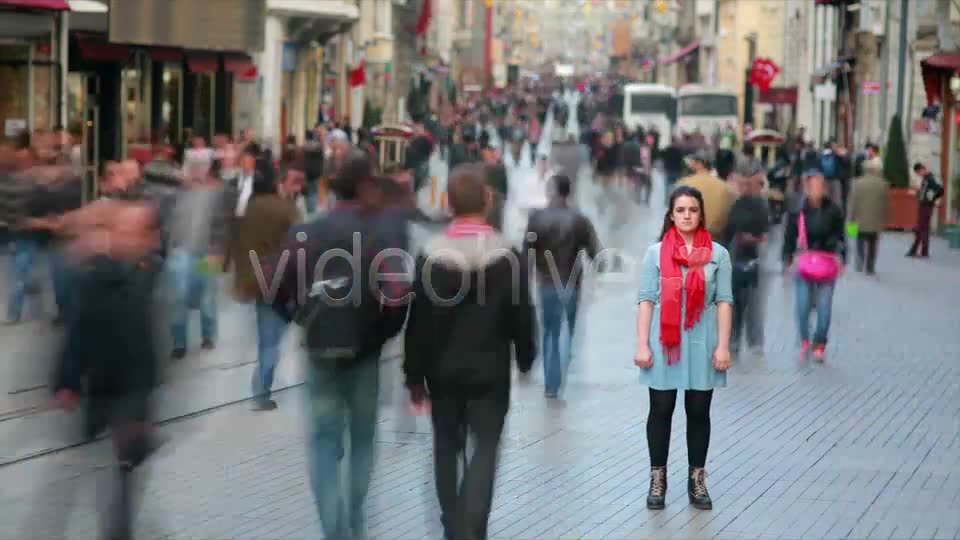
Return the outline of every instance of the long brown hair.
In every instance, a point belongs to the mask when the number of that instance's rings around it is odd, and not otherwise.
[[[664,218],[663,225],[659,239],[662,241],[667,232],[674,226],[671,217],[677,199],[684,196],[695,198],[700,206],[700,217],[699,228],[705,227],[706,219],[706,215],[703,195],[700,190],[688,185],[677,185],[671,193]]]

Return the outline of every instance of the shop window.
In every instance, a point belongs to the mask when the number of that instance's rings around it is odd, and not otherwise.
[[[27,120],[29,113],[29,67],[25,64],[10,64],[0,63],[0,125],[4,130],[4,138],[11,138],[16,136],[20,130],[28,128]]]
[[[207,142],[211,141],[214,133],[215,95],[215,73],[205,73],[196,73],[196,83],[194,89],[194,112],[193,135],[204,137]]]
[[[182,100],[183,78],[183,71],[178,67],[165,66],[163,70],[161,105],[161,119],[162,125],[159,129],[168,143],[176,143],[181,142],[182,134],[182,125],[183,105]]]
[[[68,78],[67,107],[67,117],[65,125],[69,133],[78,138],[84,133],[84,123],[87,122],[85,113],[86,109],[86,87],[87,81],[83,74],[79,73],[71,73]]]
[[[122,105],[124,140],[127,146],[124,150],[124,156],[132,146],[139,147],[151,143],[150,94],[151,83],[150,82],[152,70],[150,66],[150,60],[144,55],[137,55],[125,68],[122,73]]]
[[[53,127],[56,103],[57,71],[50,61],[49,44],[41,41],[26,41],[0,44],[0,127],[3,131],[0,138],[14,137],[21,130],[49,129]]]

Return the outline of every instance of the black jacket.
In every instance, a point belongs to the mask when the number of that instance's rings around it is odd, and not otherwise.
[[[813,208],[805,198],[799,210],[790,212],[784,232],[783,247],[783,260],[785,265],[791,264],[795,255],[798,251],[799,215],[803,211],[808,243],[808,249],[813,250],[832,252],[839,255],[846,262],[846,243],[845,218],[843,210],[835,203],[828,198],[824,198],[820,206]]]
[[[433,398],[451,395],[462,397],[465,393],[509,395],[511,376],[511,352],[515,347],[517,368],[524,373],[530,370],[536,355],[536,334],[534,310],[530,294],[528,271],[519,253],[500,235],[490,234],[485,236],[437,237],[427,245],[418,259],[413,298],[407,323],[403,369],[409,386],[426,383]]]
[[[308,182],[315,182],[324,174],[324,147],[318,142],[307,143],[303,150],[304,170],[305,180]]]
[[[528,222],[528,233],[525,237],[524,253],[529,253],[531,249],[535,252],[537,274],[544,283],[554,283],[553,271],[555,267],[560,283],[554,284],[563,288],[569,285],[579,288],[584,269],[583,265],[590,261],[581,260],[584,256],[591,260],[596,257],[599,251],[599,243],[593,226],[589,219],[575,209],[565,206],[553,205],[547,208],[535,210],[531,215]],[[575,283],[569,283],[571,276],[575,278]]]
[[[379,212],[342,204],[341,206],[308,223],[294,227],[274,259],[266,267],[264,273],[268,280],[278,279],[272,303],[276,311],[290,322],[306,304],[306,293],[312,289],[317,268],[323,269],[331,258],[343,258],[338,253],[350,254],[350,263],[360,276],[364,290],[361,308],[368,323],[364,332],[361,357],[378,357],[384,343],[399,333],[403,326],[407,310],[406,304],[390,302],[389,306],[381,304],[382,298],[373,297],[375,292],[382,292],[387,300],[400,301],[409,290],[409,284],[392,278],[404,275],[403,259],[397,256],[389,256],[392,250],[405,250],[407,246],[407,215],[401,211],[387,211]],[[311,328],[306,335],[308,347],[315,338],[310,334],[316,330]],[[299,264],[301,249],[305,265]]]
[[[497,192],[505,199],[508,195],[509,181],[505,166],[502,163],[490,164],[486,166],[487,180],[492,189]]]
[[[769,227],[769,212],[767,200],[759,196],[741,196],[733,205],[729,213],[722,243],[730,252],[733,263],[748,264],[759,259],[759,248],[758,244],[737,237],[741,232],[755,236],[761,236],[767,234]]]
[[[943,196],[944,190],[943,188],[932,173],[928,173],[922,180],[921,185],[917,193],[918,200],[920,204],[926,204],[931,205],[935,204],[937,200]]]

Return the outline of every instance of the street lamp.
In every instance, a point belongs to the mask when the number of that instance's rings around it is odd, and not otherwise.
[[[748,44],[748,61],[746,69],[744,93],[743,127],[754,124],[754,91],[753,86],[750,80],[750,75],[755,58],[756,60],[758,34],[755,32],[750,32],[745,38]]]

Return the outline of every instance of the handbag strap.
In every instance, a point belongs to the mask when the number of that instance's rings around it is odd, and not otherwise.
[[[804,251],[808,249],[808,244],[807,233],[805,223],[805,218],[804,213],[802,207],[799,212],[798,221],[798,248]]]

